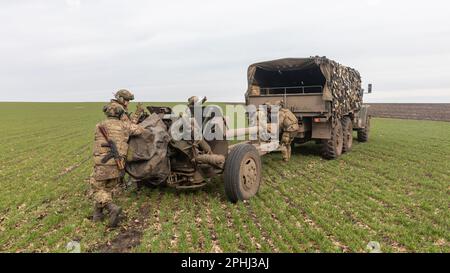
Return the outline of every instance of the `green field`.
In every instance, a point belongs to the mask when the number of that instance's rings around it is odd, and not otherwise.
[[[385,119],[373,119],[370,142],[363,144],[356,143],[352,152],[334,161],[322,160],[319,154],[319,146],[313,143],[295,147],[291,163],[284,164],[279,153],[263,156],[263,183],[258,196],[247,202],[234,205],[226,201],[220,178],[200,191],[179,192],[172,189],[146,189],[140,192],[126,191],[116,200],[124,209],[126,218],[119,229],[109,230],[104,225],[90,222],[91,203],[86,197],[89,176],[92,169],[91,153],[94,125],[103,118],[100,103],[0,103],[0,252],[65,252],[67,243],[74,240],[79,241],[83,252],[111,251],[155,252],[365,252],[369,241],[379,241],[383,252],[450,252],[450,123],[440,122]]]

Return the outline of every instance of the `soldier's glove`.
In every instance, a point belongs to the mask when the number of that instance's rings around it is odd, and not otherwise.
[[[267,131],[270,135],[272,132],[272,124],[270,123],[268,124],[267,125]]]
[[[143,104],[140,102],[139,102],[136,107],[136,113],[137,115],[141,115],[144,111]]]

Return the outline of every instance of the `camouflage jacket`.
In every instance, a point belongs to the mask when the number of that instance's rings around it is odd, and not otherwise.
[[[129,121],[134,124],[138,124],[137,123],[139,119],[139,115],[138,115],[135,113],[130,114],[128,111],[128,108],[118,102],[117,100],[113,99],[110,102],[110,104],[116,104],[113,106],[122,108],[124,111],[124,113],[121,118],[122,121]]]
[[[299,130],[298,120],[296,116],[288,109],[284,108],[280,108],[279,113],[279,122],[280,130],[283,132],[294,132]]]
[[[109,139],[115,142],[119,154],[124,158],[126,157],[128,150],[128,141],[130,136],[142,134],[144,130],[140,125],[134,124],[129,121],[125,121],[114,118],[108,118],[96,125],[93,153],[94,159],[94,178],[97,180],[104,180],[116,178],[122,176],[118,169],[115,161],[113,158],[104,163],[101,161],[110,151],[110,147],[102,147],[102,144],[108,143],[100,131],[99,126],[103,126],[107,131]]]

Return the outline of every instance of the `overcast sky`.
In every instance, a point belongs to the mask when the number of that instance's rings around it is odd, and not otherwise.
[[[407,0],[401,1],[373,0],[308,1],[222,0],[141,1],[81,0],[14,1],[0,0],[0,101],[107,101],[116,89],[127,88],[134,92],[137,101],[184,101],[190,95],[206,95],[210,101],[242,101],[246,87],[246,72],[248,65],[255,62],[286,57],[308,57],[314,55],[326,56],[360,71],[365,85],[370,82],[374,84],[374,94],[364,96],[366,102],[450,102],[450,5],[448,1],[429,0],[425,1]]]

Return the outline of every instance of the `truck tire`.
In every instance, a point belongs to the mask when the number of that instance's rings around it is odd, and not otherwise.
[[[235,203],[239,201],[247,200],[257,194],[261,183],[261,161],[259,153],[253,145],[247,144],[240,144],[232,149],[225,162],[225,166],[223,178],[224,180],[225,193],[229,201]]]
[[[351,119],[349,118],[351,117],[344,117],[342,121],[343,133],[343,146],[342,153],[350,152],[352,148],[353,140],[353,124]]]
[[[366,122],[365,128],[361,129],[360,128],[357,132],[357,138],[359,142],[367,142],[369,140],[370,124],[370,117],[367,117]]]
[[[331,134],[331,138],[328,140],[324,140],[323,147],[323,156],[325,159],[329,159],[329,160],[338,158],[342,153],[343,147],[343,132],[342,125],[340,121],[339,121],[335,123],[335,124],[332,128]]]

